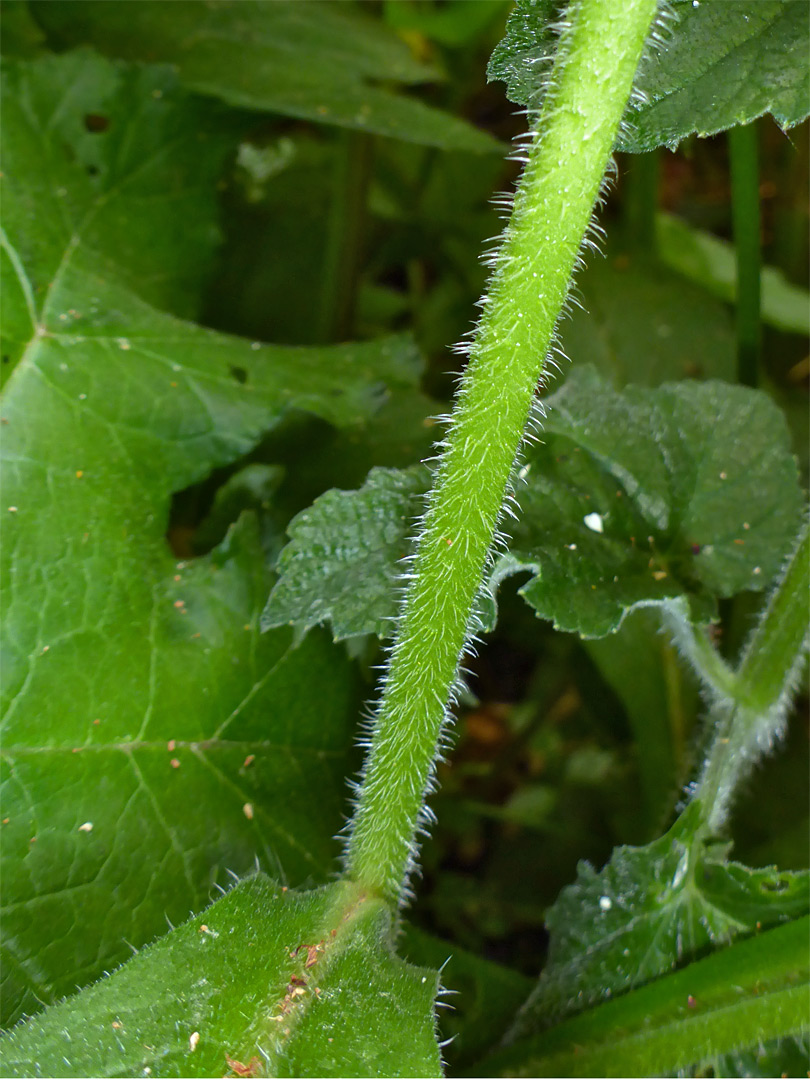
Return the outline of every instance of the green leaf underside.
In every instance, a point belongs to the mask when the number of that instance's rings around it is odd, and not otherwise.
[[[176,64],[181,81],[190,89],[220,98],[231,105],[347,127],[436,147],[478,153],[497,152],[502,144],[459,118],[387,89],[385,84],[426,82],[437,77],[437,70],[417,60],[398,36],[349,6],[310,0],[305,4],[284,1],[242,0],[239,5],[188,0],[167,10],[165,3],[145,1],[123,8],[116,1],[66,2],[33,12],[42,26],[62,45],[88,41],[110,56]]]
[[[617,142],[617,150],[641,153],[663,145],[672,150],[690,134],[712,135],[770,112],[783,128],[791,127],[807,117],[810,84],[806,59],[810,46],[810,35],[805,4],[791,0],[700,0],[674,0],[666,9],[672,15],[659,30],[665,47],[648,50],[634,85],[644,104],[629,104]],[[548,19],[558,13],[560,5],[547,0],[539,5],[532,0],[518,0],[507,27],[507,34],[493,56],[488,77],[506,81],[510,100],[537,109],[546,87],[554,36],[548,32]]]
[[[568,1020],[538,1036],[520,1041],[482,1063],[488,1075],[533,1076],[648,1076],[673,1074],[717,1056],[740,1049],[741,1043],[755,1050],[762,1042],[807,1031],[810,996],[807,943],[810,920],[806,916],[723,949],[649,985]]]
[[[516,1026],[521,1033],[546,1027],[561,1018],[650,981],[740,935],[745,936],[764,927],[805,915],[810,907],[810,872],[787,873],[771,868],[753,870],[725,859],[725,847],[707,845],[695,836],[700,819],[700,805],[694,802],[663,837],[643,847],[617,847],[607,865],[599,873],[586,863],[580,863],[576,883],[566,887],[545,917],[551,937],[549,960]]]
[[[0,1039],[3,1075],[203,1077],[234,1074],[233,1062],[252,1068],[255,1076],[441,1076],[433,1010],[438,984],[437,972],[411,966],[393,956],[389,913],[382,902],[351,893],[340,883],[298,894],[259,875],[240,884],[205,911],[147,948],[113,974]]]
[[[588,367],[573,370],[565,385],[549,399],[541,445],[527,451],[517,490],[521,511],[507,555],[497,559],[481,604],[487,627],[494,623],[492,596],[500,579],[531,568],[537,574],[519,590],[541,618],[553,619],[557,628],[596,638],[616,630],[627,613],[638,607],[688,600],[694,619],[704,621],[715,615],[715,598],[763,588],[776,572],[800,520],[802,498],[783,415],[763,393],[716,382],[671,384],[650,390],[630,386],[619,394]],[[292,621],[302,628],[332,617],[335,633],[385,632],[395,611],[395,595],[367,588],[356,598],[367,560],[387,567],[386,578],[393,583],[410,524],[419,509],[418,480],[427,471],[402,473],[378,470],[358,493],[332,493],[298,518],[293,540],[280,559],[281,576],[265,614],[266,626]],[[324,571],[318,569],[325,552],[332,553]]]
[[[563,12],[564,4],[558,0],[516,0],[507,20],[504,36],[495,48],[488,64],[487,75],[489,81],[498,80],[507,83],[506,95],[511,101],[538,109],[546,89],[558,37],[552,28]]]
[[[4,270],[12,270],[18,289],[4,292],[4,321],[14,329],[17,362],[3,400],[3,571],[4,591],[3,847],[5,1022],[32,1011],[94,977],[207,900],[212,886],[259,864],[293,882],[322,880],[331,868],[341,819],[358,689],[349,664],[322,638],[293,651],[289,631],[260,636],[259,613],[271,586],[254,518],[243,518],[215,551],[201,560],[177,563],[164,540],[171,495],[244,453],[294,405],[347,428],[359,426],[385,399],[384,383],[413,384],[419,359],[406,339],[312,350],[274,347],[213,333],[152,306],[188,307],[215,234],[208,168],[209,138],[223,138],[164,69],[132,69],[84,53],[6,67],[4,99]],[[87,131],[86,116],[104,117],[105,131]],[[167,259],[175,241],[183,255]]]

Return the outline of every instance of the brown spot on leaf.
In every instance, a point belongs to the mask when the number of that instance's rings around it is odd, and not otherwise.
[[[226,1062],[230,1070],[238,1077],[253,1077],[259,1075],[258,1071],[261,1064],[257,1057],[252,1057],[247,1065],[233,1058],[226,1054]]]
[[[96,134],[105,132],[109,127],[110,123],[109,118],[101,114],[93,113],[89,113],[84,116],[84,125],[86,130],[91,133]]]

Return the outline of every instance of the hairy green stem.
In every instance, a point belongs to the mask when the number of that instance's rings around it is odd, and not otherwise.
[[[419,539],[349,835],[346,870],[349,877],[395,902],[402,900],[414,857],[415,841],[463,651],[474,628],[471,615],[557,321],[603,177],[656,6],[656,0],[583,0],[571,6],[571,23],[562,36],[539,128],[529,147],[526,165],[503,241],[457,400]]]
[[[716,731],[695,795],[704,808],[704,819],[710,833],[718,830],[726,819],[734,792],[756,761],[769,750],[781,734],[808,646],[808,591],[810,587],[810,531],[806,520],[792,554],[764,609],[759,622],[745,650],[735,677],[732,700],[719,700],[713,711]]]
[[[761,285],[760,218],[757,132],[756,123],[734,127],[728,132],[731,174],[732,217],[737,269],[736,317],[738,360],[738,380],[744,385],[757,386],[761,336],[760,299]]]

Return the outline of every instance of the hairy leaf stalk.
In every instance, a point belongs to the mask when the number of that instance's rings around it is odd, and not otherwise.
[[[459,661],[474,629],[473,605],[492,546],[555,327],[590,219],[656,6],[656,0],[582,0],[570,7],[569,21],[562,34],[539,127],[528,147],[525,167],[494,270],[441,455],[435,485],[428,502],[378,709],[348,840],[346,869],[350,878],[396,902],[402,900],[414,859],[415,839],[440,746],[441,732],[457,680]]]
[[[730,688],[719,687],[714,710],[716,733],[694,796],[703,804],[706,828],[715,833],[725,822],[735,790],[757,760],[770,750],[783,733],[786,715],[792,701],[808,648],[807,597],[810,586],[810,526],[806,519],[792,553],[763,611],[760,619],[746,647]]]

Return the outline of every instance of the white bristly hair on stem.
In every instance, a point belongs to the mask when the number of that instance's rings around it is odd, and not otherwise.
[[[474,336],[458,350],[469,357],[444,438],[432,488],[417,530],[417,548],[407,567],[403,605],[370,732],[370,747],[360,779],[346,843],[347,878],[399,905],[410,896],[409,879],[416,867],[417,837],[431,822],[424,800],[435,785],[435,762],[446,746],[451,710],[461,691],[460,663],[482,629],[475,611],[476,598],[497,551],[506,547],[503,518],[514,512],[516,472],[522,462],[521,451],[541,415],[534,405],[574,270],[581,264],[581,247],[598,246],[599,233],[591,224],[592,211],[604,191],[605,173],[650,26],[656,14],[656,0],[577,0],[567,10],[537,125],[514,151],[525,167],[513,200],[511,214],[499,245],[484,258],[493,267]]]

